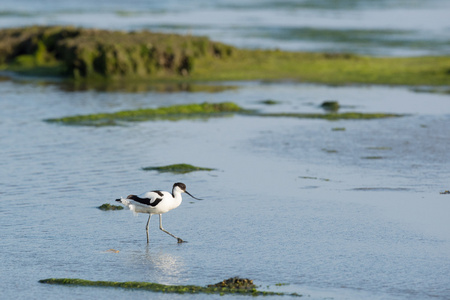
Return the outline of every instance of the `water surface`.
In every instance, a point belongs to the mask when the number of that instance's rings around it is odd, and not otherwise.
[[[337,299],[445,299],[449,297],[450,239],[448,212],[450,201],[440,191],[448,189],[450,108],[447,95],[416,93],[404,88],[376,87],[331,87],[286,83],[262,84],[257,82],[236,84],[239,88],[215,93],[157,92],[128,93],[91,91],[66,92],[57,85],[4,81],[0,83],[1,169],[1,187],[2,267],[0,291],[3,298],[87,298],[148,297],[146,292],[42,285],[37,280],[50,277],[68,277],[94,280],[147,281],[169,284],[211,284],[232,276],[250,277],[264,289],[295,292],[319,299],[330,297]],[[364,121],[334,121],[238,116],[204,120],[164,121],[135,123],[119,127],[76,127],[44,123],[43,119],[78,114],[195,102],[231,100],[244,107],[267,111],[318,112],[320,103],[330,98],[337,100],[345,107],[367,112],[378,111],[411,114],[402,118]],[[146,217],[126,211],[103,212],[95,208],[120,196],[155,189],[169,189],[177,180],[186,183],[191,193],[207,200],[198,202],[185,197],[181,207],[163,216],[165,228],[190,242],[181,245],[158,229],[157,218],[151,222],[151,242],[146,246],[145,229]],[[142,166],[185,163],[218,169],[211,172],[197,172],[181,175],[141,171]],[[279,100],[280,104],[271,106],[260,104],[267,98]],[[156,294],[161,299],[174,295]],[[111,248],[121,251],[117,253],[106,252]],[[380,155],[381,159],[363,158]],[[288,284],[276,287],[275,282]],[[333,131],[337,126],[346,130]]]
[[[208,299],[220,296],[169,295],[117,289],[54,286],[38,284],[38,280],[51,277],[67,277],[93,280],[146,281],[168,284],[212,284],[233,276],[250,277],[261,289],[299,293],[314,299],[450,299],[450,198],[438,192],[450,189],[450,98],[448,94],[416,92],[407,87],[365,86],[331,87],[311,84],[254,82],[189,85],[78,86],[18,77],[6,76],[0,79],[0,250],[0,299],[109,299],[113,298]],[[5,0],[0,5],[0,27],[59,24],[122,30],[148,29],[161,31],[207,35],[213,39],[242,47],[311,51],[350,52],[382,56],[449,55],[449,1],[193,1],[49,1]],[[336,121],[257,117],[238,115],[212,119],[132,123],[118,127],[77,127],[45,123],[44,119],[74,115],[191,103],[232,101],[246,108],[269,112],[322,112],[321,102],[339,101],[342,111],[379,112],[405,114],[403,118]],[[146,244],[145,230],[146,216],[135,216],[127,210],[107,212],[96,209],[103,203],[113,203],[117,197],[158,189],[168,190],[177,181],[186,183],[191,194],[207,200],[196,201],[186,196],[180,207],[164,215],[164,228],[189,242],[181,245],[158,229],[157,216],[150,223],[150,245]],[[142,167],[175,164],[185,163],[217,170],[179,175],[142,171]],[[277,105],[263,105],[262,100],[277,100]]]
[[[264,1],[249,0],[245,1],[211,1],[203,0],[186,2],[177,0],[167,1],[148,1],[132,0],[127,2],[117,1],[60,1],[56,2],[23,0],[14,1],[6,0],[0,4],[0,27],[12,27],[28,25],[51,25],[58,24],[121,30],[138,30],[147,29],[157,31],[208,36],[212,39],[241,47],[279,49],[299,51],[346,52],[383,56],[447,55],[450,53],[449,21],[448,14],[450,2],[441,0],[417,1],[396,0],[392,1],[351,0],[347,1],[312,1],[308,0]]]

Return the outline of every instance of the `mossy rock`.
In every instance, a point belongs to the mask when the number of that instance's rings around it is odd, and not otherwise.
[[[339,110],[340,106],[339,102],[337,101],[325,101],[319,106],[325,110],[331,112],[337,112]]]
[[[61,118],[47,119],[44,121],[52,123],[59,123],[69,125],[98,126],[107,126],[118,125],[124,122],[133,122],[155,120],[167,120],[174,121],[191,118],[206,118],[216,116],[216,117],[227,113],[232,113],[245,111],[236,104],[230,102],[218,103],[206,103],[196,104],[177,105],[152,109],[153,108],[124,111],[113,113],[104,113],[85,115],[70,116]]]
[[[98,207],[98,209],[105,211],[116,210],[122,210],[123,208],[123,206],[113,205],[106,203]]]
[[[76,79],[102,79],[150,77],[159,75],[186,76],[192,71],[197,58],[211,56],[218,59],[232,55],[234,47],[211,41],[207,38],[188,35],[167,34],[144,31],[129,32],[79,28],[67,26],[31,26],[33,27],[13,28],[0,30],[0,63],[10,63],[22,55],[32,56],[37,65],[44,64],[48,61],[58,61],[62,66],[60,75],[66,75]]]
[[[253,280],[249,279],[236,277],[232,277],[232,278],[227,279],[217,283],[213,285],[208,285],[208,287],[217,287],[221,288],[238,289],[253,289],[257,286],[253,284]]]
[[[168,172],[176,174],[184,174],[196,171],[212,171],[216,169],[208,168],[198,167],[188,164],[174,164],[172,165],[163,166],[155,167],[146,167],[142,168],[142,170],[147,171],[157,171],[161,173]]]
[[[205,287],[192,285],[169,285],[147,282],[124,282],[102,281],[93,281],[80,279],[66,278],[50,278],[48,279],[39,280],[40,283],[50,284],[82,286],[103,287],[110,287],[130,289],[137,289],[146,290],[154,292],[171,293],[183,294],[187,293],[192,294],[218,294],[222,295],[229,294],[237,294],[257,296],[302,296],[295,293],[289,294],[264,291],[260,291],[253,287],[244,288],[228,287],[229,286],[221,287],[213,285]]]

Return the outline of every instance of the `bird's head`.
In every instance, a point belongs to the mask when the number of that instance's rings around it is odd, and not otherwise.
[[[178,182],[173,185],[173,193],[175,193],[177,191],[181,193],[185,192],[187,194],[193,198],[197,200],[204,200],[195,197],[188,192],[187,193],[186,187],[187,186],[183,183]]]

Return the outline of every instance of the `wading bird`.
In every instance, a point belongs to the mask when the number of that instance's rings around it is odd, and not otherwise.
[[[159,191],[159,190],[148,192],[138,196],[134,195],[130,195],[125,198],[115,199],[119,202],[126,206],[132,211],[136,213],[145,213],[149,214],[148,221],[146,227],[147,239],[147,243],[149,243],[149,224],[151,216],[155,214],[159,214],[159,224],[162,231],[177,239],[178,243],[186,242],[185,241],[169,232],[162,227],[162,214],[176,208],[181,204],[182,200],[181,194],[184,192],[193,198],[199,200],[203,200],[195,197],[186,191],[186,185],[182,183],[175,183],[172,189],[172,193],[165,191]]]

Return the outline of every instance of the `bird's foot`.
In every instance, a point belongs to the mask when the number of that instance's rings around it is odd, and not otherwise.
[[[177,238],[177,242],[180,243],[185,243],[188,242],[181,239],[181,238]]]

